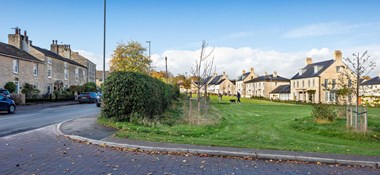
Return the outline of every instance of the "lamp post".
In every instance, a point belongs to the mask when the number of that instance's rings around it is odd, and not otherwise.
[[[168,76],[169,78],[168,74],[167,63],[167,57],[165,55],[165,64],[166,70],[166,74],[167,84],[168,82]]]
[[[151,56],[151,41],[146,41],[148,44],[149,45],[148,50],[148,55],[150,59]]]
[[[104,84],[105,81],[105,54],[106,50],[105,52],[106,48],[106,0],[104,0],[104,26],[103,41],[103,73],[102,78]]]

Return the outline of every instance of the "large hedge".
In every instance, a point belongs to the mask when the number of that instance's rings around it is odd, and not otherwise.
[[[114,118],[120,121],[130,121],[131,116],[138,117],[145,117],[152,118],[161,114],[168,108],[172,100],[178,97],[178,88],[168,84],[166,84],[159,80],[151,77],[147,75],[134,72],[114,72],[106,79],[103,91],[103,102],[102,115],[108,118]]]

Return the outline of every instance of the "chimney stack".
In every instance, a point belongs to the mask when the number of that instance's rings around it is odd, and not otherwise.
[[[342,58],[342,52],[339,50],[335,50],[334,55],[334,60],[337,61],[335,60],[340,60],[341,62]]]
[[[277,77],[277,73],[278,72],[274,71],[273,76],[275,79]]]
[[[264,74],[266,77],[268,75],[266,71]]]
[[[242,70],[242,74],[245,74],[247,72],[244,70]]]
[[[312,64],[312,58],[311,57],[307,57],[306,60],[306,65],[308,65]]]
[[[24,31],[24,37],[28,36],[27,35],[27,31],[25,29]]]
[[[251,66],[250,71],[251,74],[254,73],[254,68],[252,67]]]
[[[30,45],[32,45],[32,40],[29,41]]]
[[[15,34],[19,34],[19,28],[17,26],[15,29]]]
[[[218,73],[214,72],[214,76],[217,76],[217,74]]]

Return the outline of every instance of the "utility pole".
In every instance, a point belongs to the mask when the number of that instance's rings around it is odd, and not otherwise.
[[[105,60],[106,40],[106,0],[104,0],[104,27],[103,42],[103,73],[102,78],[104,84],[105,81],[105,64],[106,64]]]
[[[168,82],[168,75],[167,62],[167,57],[165,55],[165,62],[166,70],[166,74],[167,84]]]
[[[151,41],[149,40],[147,41],[145,41],[149,44],[148,48],[149,50],[148,51],[149,61],[151,58]],[[149,70],[149,74],[150,76],[152,72],[151,68],[151,65],[149,65],[149,69],[148,72]]]

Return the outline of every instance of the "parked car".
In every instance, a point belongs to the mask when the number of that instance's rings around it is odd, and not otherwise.
[[[85,92],[80,94],[79,94],[78,98],[78,102],[81,103],[95,103],[100,99],[97,93],[95,92]]]
[[[6,89],[1,89],[0,87],[0,96],[1,94],[8,98],[11,98],[11,96],[10,92]]]
[[[9,113],[14,113],[16,111],[16,107],[15,102],[11,99],[3,95],[0,95],[0,111],[7,111]]]
[[[96,103],[96,106],[99,107],[101,107],[101,101],[102,101],[100,97]]]
[[[102,96],[101,92],[99,92],[97,93],[99,97],[96,103],[97,108],[98,107],[101,107],[101,100],[102,102],[101,98]]]

